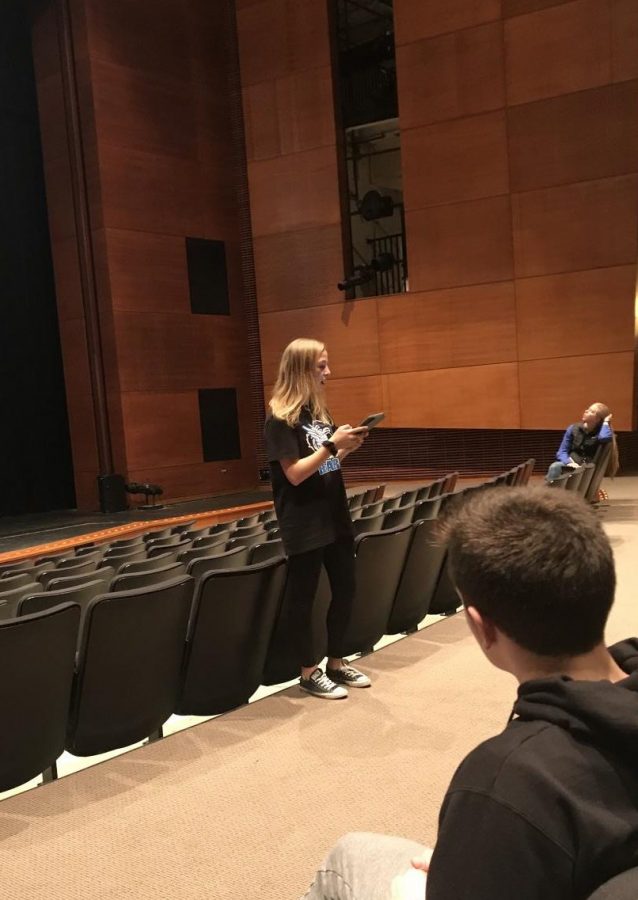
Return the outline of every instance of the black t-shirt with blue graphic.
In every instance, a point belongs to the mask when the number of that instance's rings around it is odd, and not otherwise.
[[[282,420],[271,416],[266,420],[264,431],[267,455],[270,462],[274,503],[283,544],[288,556],[313,550],[332,543],[339,537],[352,537],[353,532],[339,459],[331,456],[318,470],[297,486],[292,485],[287,479],[279,461],[283,459],[301,459],[314,453],[336,430],[333,424],[312,419],[308,411],[303,409],[298,426],[291,427]]]

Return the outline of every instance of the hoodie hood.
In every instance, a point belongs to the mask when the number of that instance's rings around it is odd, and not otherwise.
[[[628,674],[627,678],[615,684],[607,681],[577,681],[564,675],[532,680],[520,685],[512,715],[523,721],[544,721],[570,732],[575,738],[608,750],[634,764],[638,758],[638,639],[633,638],[610,647],[610,652],[617,664]]]

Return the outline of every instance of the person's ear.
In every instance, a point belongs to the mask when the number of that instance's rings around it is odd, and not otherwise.
[[[494,625],[489,618],[484,617],[475,606],[469,605],[465,607],[466,617],[471,630],[480,647],[485,651],[489,650],[496,640],[496,630]]]

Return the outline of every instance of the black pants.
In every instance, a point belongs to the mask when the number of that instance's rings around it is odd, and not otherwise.
[[[287,602],[290,619],[290,635],[297,648],[302,666],[309,667],[317,664],[316,653],[317,642],[314,632],[313,607],[322,565],[326,567],[331,589],[331,601],[327,615],[328,657],[339,658],[350,652],[345,647],[343,641],[350,620],[355,590],[354,561],[354,541],[350,538],[345,538],[318,549],[291,556],[288,560]]]

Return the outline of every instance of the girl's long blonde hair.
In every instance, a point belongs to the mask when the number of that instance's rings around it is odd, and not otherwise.
[[[326,406],[323,392],[317,382],[316,371],[317,360],[326,347],[321,342],[308,338],[298,338],[289,343],[282,353],[278,373],[269,404],[272,415],[293,427],[298,424],[301,411],[304,407],[309,409],[313,419],[332,422]]]
[[[615,434],[612,429],[612,447],[606,474],[612,477],[618,472],[620,466],[618,448]],[[601,426],[606,417],[611,414],[609,407],[605,404],[601,402],[596,402],[591,404],[589,408],[599,417]]]

